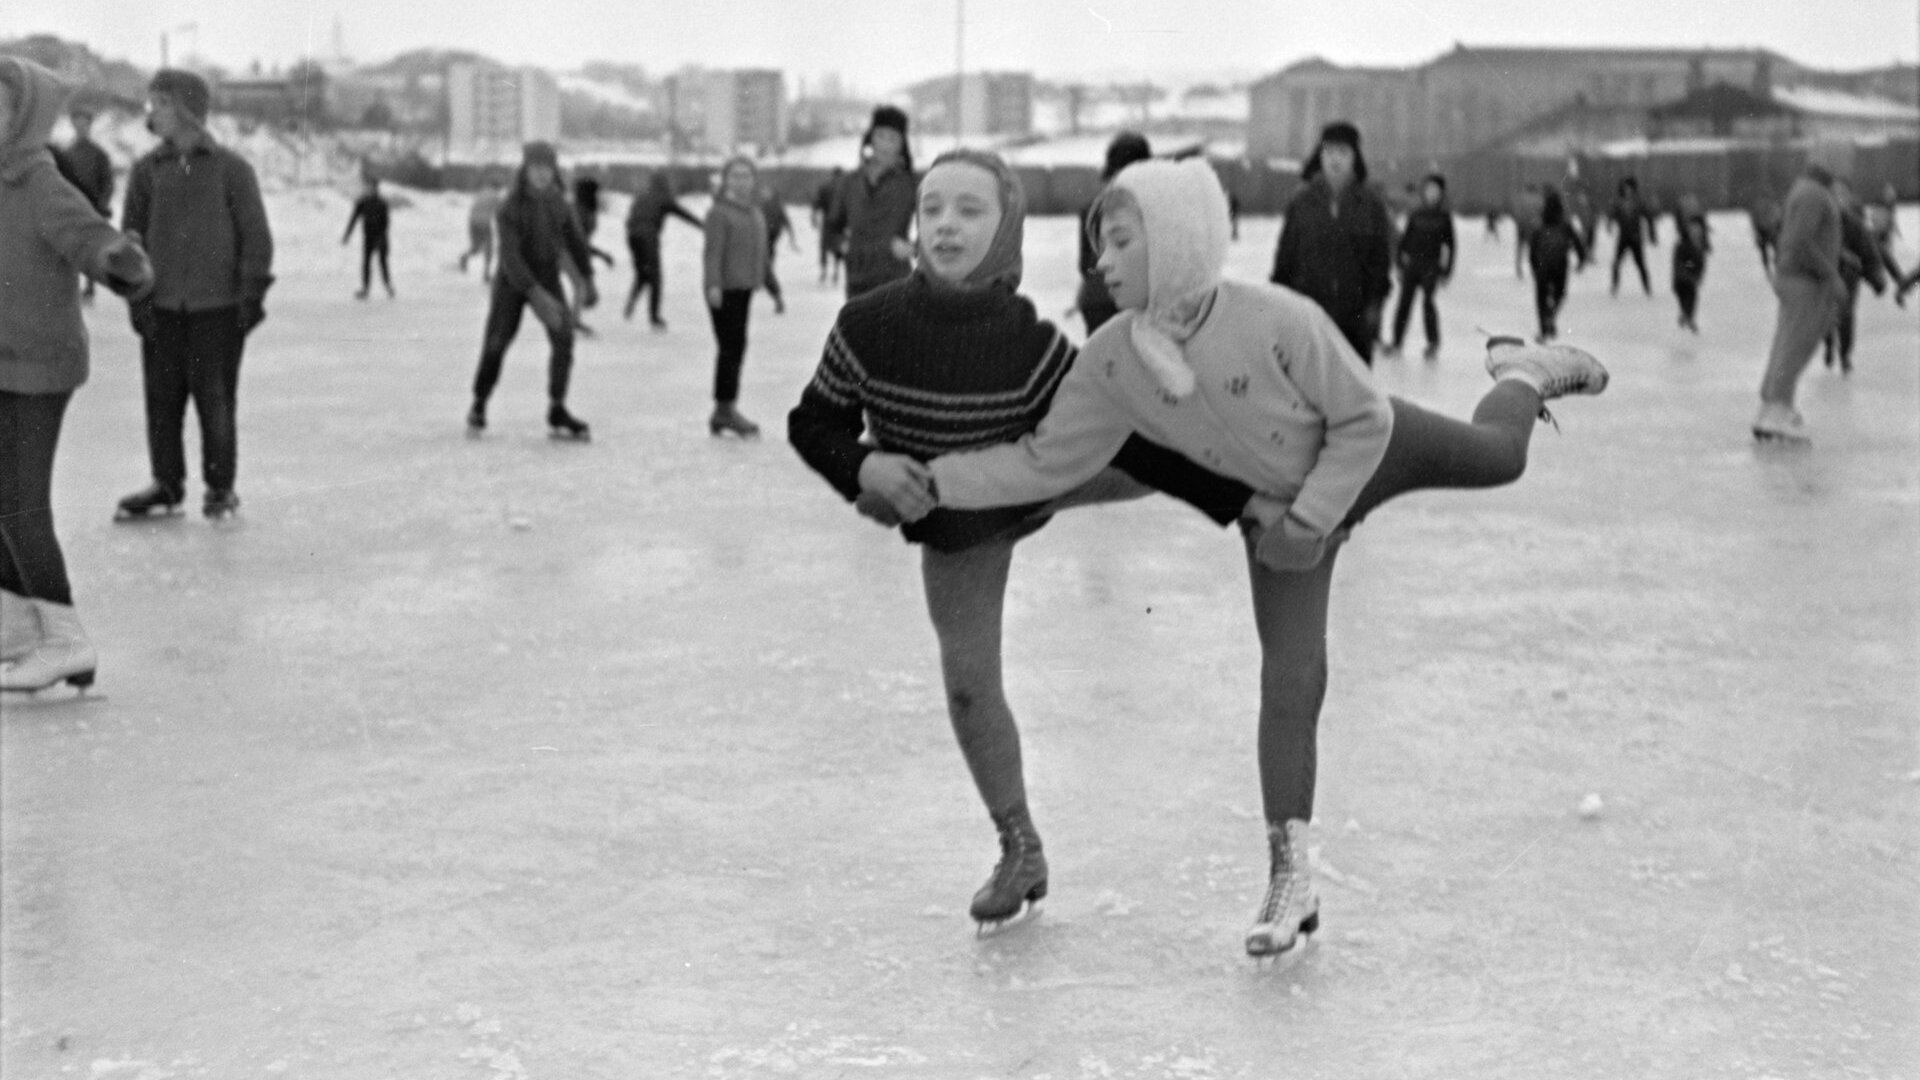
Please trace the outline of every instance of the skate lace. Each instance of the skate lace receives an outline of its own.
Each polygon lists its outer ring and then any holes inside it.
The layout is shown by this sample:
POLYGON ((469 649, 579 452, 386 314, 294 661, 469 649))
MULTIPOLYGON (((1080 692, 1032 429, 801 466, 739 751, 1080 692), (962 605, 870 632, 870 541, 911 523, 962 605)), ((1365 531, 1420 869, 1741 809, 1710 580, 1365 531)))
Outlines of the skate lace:
POLYGON ((1283 856, 1275 860, 1264 902, 1259 912, 1257 923, 1268 924, 1277 922, 1283 912, 1291 907, 1296 886, 1296 880, 1291 860, 1283 856))

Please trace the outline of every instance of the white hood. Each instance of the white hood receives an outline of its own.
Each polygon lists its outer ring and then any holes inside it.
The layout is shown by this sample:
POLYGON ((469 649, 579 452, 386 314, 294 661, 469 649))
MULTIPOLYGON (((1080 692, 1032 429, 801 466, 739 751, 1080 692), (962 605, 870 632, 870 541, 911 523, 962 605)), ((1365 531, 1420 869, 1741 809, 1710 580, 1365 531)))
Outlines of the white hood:
POLYGON ((1202 158, 1181 161, 1149 160, 1129 166, 1117 175, 1111 184, 1131 195, 1142 216, 1148 256, 1148 298, 1146 310, 1131 313, 1130 336, 1145 365, 1168 392, 1181 399, 1193 392, 1194 376, 1180 348, 1204 319, 1223 274, 1230 236, 1228 202, 1214 169, 1202 158))

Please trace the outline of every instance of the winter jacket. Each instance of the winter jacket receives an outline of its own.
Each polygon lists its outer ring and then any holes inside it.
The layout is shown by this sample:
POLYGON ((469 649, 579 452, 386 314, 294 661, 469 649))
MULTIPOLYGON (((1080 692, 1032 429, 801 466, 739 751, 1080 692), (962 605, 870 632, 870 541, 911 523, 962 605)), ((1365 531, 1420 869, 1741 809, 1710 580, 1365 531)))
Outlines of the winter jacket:
POLYGON ((704 270, 703 287, 707 289, 719 288, 725 291, 754 290, 764 284, 769 252, 767 227, 760 209, 721 197, 715 199, 705 219, 704 270))
POLYGON ((114 188, 114 174, 111 160, 105 151, 91 140, 76 139, 71 145, 55 151, 55 160, 61 174, 80 190, 101 216, 110 218, 111 198, 114 188))
POLYGON ((152 261, 156 283, 150 302, 166 311, 207 311, 261 300, 272 282, 273 240, 255 172, 247 162, 200 132, 184 148, 165 141, 137 161, 130 174, 122 220, 122 229, 139 236, 152 261))
POLYGON ((915 213, 918 180, 904 168, 890 169, 873 181, 863 167, 843 177, 833 209, 828 215, 827 232, 843 236, 847 295, 852 298, 888 282, 905 276, 912 271, 912 261, 898 258, 891 249, 893 239, 907 240, 915 213))
POLYGON ((702 221, 683 208, 665 186, 651 186, 635 195, 624 226, 629 236, 658 238, 664 225, 666 217, 671 215, 697 227, 702 226, 702 221))
POLYGON ((1568 258, 1576 258, 1583 266, 1591 257, 1578 229, 1571 223, 1563 220, 1550 225, 1539 225, 1527 240, 1528 262, 1536 280, 1564 279, 1568 269, 1568 258))
POLYGON ((1711 251, 1710 228, 1704 215, 1687 216, 1675 213, 1675 225, 1676 239, 1673 252, 1672 271, 1673 278, 1677 283, 1698 282, 1703 278, 1708 255, 1711 251))
POLYGON ((1831 176, 1822 169, 1810 167, 1792 186, 1785 201, 1776 245, 1775 273, 1808 280, 1831 289, 1839 289, 1838 268, 1842 241, 1839 205, 1830 190, 1831 176))
POLYGON ((1357 180, 1336 194, 1323 178, 1314 180, 1295 195, 1287 208, 1270 279, 1317 302, 1337 323, 1346 324, 1365 316, 1369 309, 1383 303, 1391 291, 1393 228, 1386 204, 1377 193, 1357 180))
POLYGON ((1638 248, 1644 241, 1658 243, 1656 222, 1651 210, 1638 194, 1617 197, 1609 211, 1609 215, 1614 224, 1619 243, 1638 248))
POLYGON ((363 195, 354 204, 346 230, 346 237, 350 237, 357 222, 362 224, 364 241, 367 246, 375 246, 387 239, 390 222, 390 207, 387 200, 377 195, 363 195))
POLYGON ((1436 206, 1421 205, 1410 213, 1398 244, 1396 261, 1402 273, 1412 279, 1435 273, 1446 278, 1452 271, 1456 248, 1453 218, 1450 209, 1443 203, 1436 206))
POLYGON ((503 201, 495 219, 498 240, 499 264, 495 288, 530 296, 537 286, 557 298, 561 295, 561 261, 570 256, 577 270, 590 277, 592 272, 591 252, 571 205, 558 190, 537 191, 527 184, 523 169, 510 196, 503 201))
POLYGON ((89 341, 78 303, 77 273, 101 276, 103 259, 123 238, 60 173, 45 141, 59 115, 65 87, 45 68, 0 56, 0 75, 15 91, 17 108, 11 129, 0 133, 0 391, 22 394, 62 393, 80 386, 88 376, 89 341))

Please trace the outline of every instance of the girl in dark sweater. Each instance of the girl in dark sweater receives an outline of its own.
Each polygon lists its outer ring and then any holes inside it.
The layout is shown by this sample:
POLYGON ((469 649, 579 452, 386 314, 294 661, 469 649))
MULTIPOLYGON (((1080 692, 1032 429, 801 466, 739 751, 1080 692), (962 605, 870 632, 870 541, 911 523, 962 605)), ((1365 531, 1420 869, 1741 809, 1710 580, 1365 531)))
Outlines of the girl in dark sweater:
POLYGON ((708 422, 711 435, 718 436, 731 432, 742 438, 758 437, 759 428, 740 413, 736 406, 747 341, 748 321, 753 292, 767 281, 768 268, 767 227, 756 201, 757 172, 751 160, 736 156, 723 166, 721 187, 704 222, 704 291, 717 346, 713 411, 708 422))
POLYGON ((1064 336, 1015 291, 1020 280, 1024 198, 1018 180, 996 155, 958 149, 937 159, 920 188, 917 207, 921 262, 911 275, 848 302, 841 310, 813 379, 788 419, 789 438, 804 460, 866 515, 889 525, 918 518, 901 530, 908 541, 920 545, 927 606, 939 643, 950 720, 977 788, 1000 833, 1002 859, 972 902, 971 914, 983 927, 1011 921, 1047 892, 1047 867, 1026 800, 1019 733, 1003 692, 1000 623, 1013 546, 1065 506, 1136 497, 1148 490, 1128 473, 1200 507, 1222 525, 1243 509, 1252 491, 1143 441, 1128 443, 1109 470, 1056 502, 966 512, 934 508, 923 461, 940 454, 1008 442, 1034 429, 1076 354, 1064 336))

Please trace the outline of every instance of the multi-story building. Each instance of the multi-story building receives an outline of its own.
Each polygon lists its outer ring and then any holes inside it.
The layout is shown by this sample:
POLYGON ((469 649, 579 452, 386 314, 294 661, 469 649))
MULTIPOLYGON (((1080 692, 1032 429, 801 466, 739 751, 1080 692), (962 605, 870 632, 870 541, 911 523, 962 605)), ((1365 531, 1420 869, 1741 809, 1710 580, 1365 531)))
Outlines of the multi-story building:
POLYGON ((782 150, 787 143, 788 117, 784 74, 774 69, 715 70, 688 66, 665 79, 666 115, 677 147, 723 153, 744 150, 764 153, 782 150))
POLYGON ((930 133, 987 136, 1023 137, 1033 132, 1034 80, 1030 73, 976 72, 927 80, 907 88, 915 127, 930 133))
POLYGON ((1766 50, 1682 49, 1486 48, 1458 45, 1450 52, 1414 69, 1342 67, 1317 58, 1297 63, 1255 84, 1250 95, 1248 149, 1253 158, 1302 158, 1310 153, 1322 126, 1334 120, 1349 120, 1361 130, 1367 155, 1388 159, 1438 158, 1468 152, 1505 136, 1532 120, 1570 105, 1654 107, 1714 83, 1727 83, 1767 94, 1776 80, 1799 73, 1797 64, 1766 50))
POLYGON ((554 77, 536 68, 507 69, 462 62, 449 65, 447 78, 449 120, 448 149, 452 156, 487 158, 511 156, 528 140, 557 140, 560 134, 560 98, 554 77))

